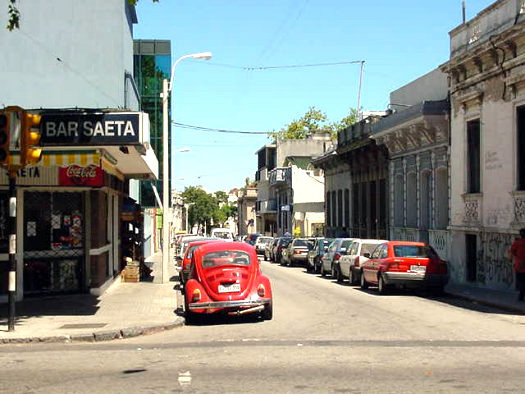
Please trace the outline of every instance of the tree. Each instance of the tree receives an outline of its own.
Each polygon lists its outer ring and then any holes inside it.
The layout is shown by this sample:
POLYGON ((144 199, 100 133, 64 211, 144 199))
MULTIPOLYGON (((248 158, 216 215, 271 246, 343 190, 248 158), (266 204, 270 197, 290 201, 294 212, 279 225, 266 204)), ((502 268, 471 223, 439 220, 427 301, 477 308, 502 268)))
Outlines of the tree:
POLYGON ((215 198, 218 200, 219 204, 223 204, 228 202, 228 195, 226 192, 222 191, 219 191, 215 192, 215 198))
POLYGON ((302 117, 293 121, 277 132, 270 133, 270 137, 277 140, 300 139, 304 139, 314 133, 325 132, 330 133, 332 139, 337 139, 337 132, 356 122, 359 113, 354 109, 350 109, 349 114, 340 121, 338 122, 326 123, 328 119, 326 114, 314 107, 310 107, 302 117))
POLYGON ((186 187, 182 195, 185 203, 193 204, 190 208, 188 214, 188 221, 191 227, 197 223, 200 227, 206 224, 208 226, 210 225, 215 211, 218 207, 217 199, 203 190, 194 186, 186 187))
MULTIPOLYGON (((20 12, 17 6, 16 5, 16 0, 9 0, 8 14, 9 18, 8 19, 8 23, 6 28, 10 31, 14 30, 19 28, 20 20, 20 12)), ((127 0, 130 5, 135 5, 137 4, 139 0, 127 0)), ((150 1, 156 2, 160 1, 158 0, 152 0, 150 1)))

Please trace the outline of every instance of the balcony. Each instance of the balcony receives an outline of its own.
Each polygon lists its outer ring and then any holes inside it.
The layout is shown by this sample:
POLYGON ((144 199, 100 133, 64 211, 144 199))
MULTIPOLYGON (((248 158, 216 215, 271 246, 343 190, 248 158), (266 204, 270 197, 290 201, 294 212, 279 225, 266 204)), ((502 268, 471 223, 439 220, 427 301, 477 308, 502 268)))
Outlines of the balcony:
POLYGON ((269 172, 269 182, 271 186, 281 184, 283 184, 287 182, 291 182, 291 167, 278 167, 280 168, 276 168, 269 172))
POLYGON ((250 187, 243 190, 240 190, 238 193, 238 199, 252 199, 257 198, 257 188, 250 187))
POLYGON ((263 201, 258 201, 257 204, 257 213, 261 214, 270 213, 274 213, 278 210, 277 209, 276 199, 271 199, 263 201))

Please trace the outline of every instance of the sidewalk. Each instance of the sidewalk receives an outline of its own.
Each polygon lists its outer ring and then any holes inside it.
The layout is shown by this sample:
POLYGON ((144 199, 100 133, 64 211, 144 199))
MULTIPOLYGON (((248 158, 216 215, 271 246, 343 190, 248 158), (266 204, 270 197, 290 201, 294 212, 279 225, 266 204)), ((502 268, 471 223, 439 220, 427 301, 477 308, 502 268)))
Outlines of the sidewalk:
POLYGON ((7 304, 0 304, 0 343, 57 342, 84 341, 98 341, 137 336, 162 331, 183 325, 184 319, 175 313, 178 306, 176 286, 178 276, 172 263, 169 267, 169 282, 161 284, 157 274, 161 269, 161 253, 152 256, 148 264, 152 270, 152 281, 148 282, 127 283, 123 282, 114 283, 100 298, 89 294, 81 294, 66 296, 62 295, 38 298, 28 298, 16 303, 16 323, 14 332, 8 332, 7 323, 7 304))
POLYGON ((451 295, 473 302, 483 305, 498 308, 512 313, 521 314, 525 314, 525 302, 521 302, 517 301, 517 291, 508 292, 486 289, 463 285, 448 284, 445 289, 445 292, 451 295))

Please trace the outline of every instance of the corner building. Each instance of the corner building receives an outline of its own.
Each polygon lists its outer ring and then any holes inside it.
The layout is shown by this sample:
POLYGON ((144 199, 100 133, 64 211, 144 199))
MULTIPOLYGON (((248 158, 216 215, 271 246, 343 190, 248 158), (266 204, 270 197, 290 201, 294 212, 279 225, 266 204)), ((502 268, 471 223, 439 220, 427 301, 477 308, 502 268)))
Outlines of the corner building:
MULTIPOLYGON (((149 145, 149 121, 147 115, 139 113, 139 97, 133 76, 133 25, 137 23, 136 9, 125 0, 94 0, 87 2, 64 0, 34 0, 17 3, 21 16, 19 29, 11 32, 4 29, 0 34, 0 45, 6 55, 0 59, 0 95, 2 106, 15 105, 39 113, 48 118, 59 117, 84 119, 132 116, 136 125, 137 139, 132 145, 116 136, 109 142, 82 144, 72 139, 52 148, 45 145, 41 162, 17 172, 17 300, 26 296, 86 292, 98 295, 108 289, 119 276, 125 256, 129 256, 125 239, 129 231, 128 223, 121 220, 127 211, 136 210, 136 184, 133 179, 155 179, 158 174, 158 162, 149 145)), ((7 302, 8 240, 8 178, 5 170, 0 169, 0 302, 7 302)), ((1 13, 0 26, 7 26, 7 13, 1 13)), ((3 9, 7 10, 8 0, 0 0, 3 9)))
POLYGON ((450 252, 451 280, 460 283, 465 283, 482 288, 512 291, 514 287, 514 277, 512 264, 508 259, 508 250, 519 229, 525 226, 525 4, 524 0, 499 0, 480 12, 475 18, 457 27, 450 32, 450 60, 440 68, 448 74, 451 105, 450 202, 450 217, 451 247, 450 252))

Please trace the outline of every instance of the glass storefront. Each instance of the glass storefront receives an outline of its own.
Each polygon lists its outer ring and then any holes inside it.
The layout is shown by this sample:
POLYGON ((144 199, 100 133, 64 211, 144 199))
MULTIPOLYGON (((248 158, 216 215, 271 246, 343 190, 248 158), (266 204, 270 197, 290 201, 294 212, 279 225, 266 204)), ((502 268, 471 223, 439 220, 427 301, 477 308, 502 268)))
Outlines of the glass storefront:
POLYGON ((82 289, 84 274, 85 216, 82 192, 24 192, 24 294, 31 294, 77 292, 82 289))

